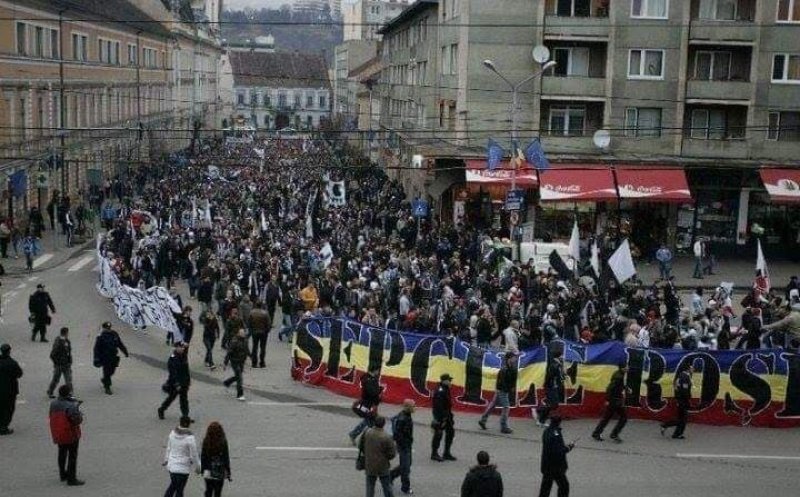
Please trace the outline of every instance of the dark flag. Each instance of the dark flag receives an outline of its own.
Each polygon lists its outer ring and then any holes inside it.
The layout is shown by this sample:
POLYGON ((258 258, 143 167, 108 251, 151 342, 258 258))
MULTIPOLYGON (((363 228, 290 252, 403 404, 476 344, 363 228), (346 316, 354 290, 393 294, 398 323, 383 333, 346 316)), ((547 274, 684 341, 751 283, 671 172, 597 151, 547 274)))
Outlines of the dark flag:
POLYGON ((573 277, 573 273, 568 267, 556 250, 553 250, 549 257, 549 261, 550 265, 558 274, 561 279, 565 280, 569 280, 573 277))

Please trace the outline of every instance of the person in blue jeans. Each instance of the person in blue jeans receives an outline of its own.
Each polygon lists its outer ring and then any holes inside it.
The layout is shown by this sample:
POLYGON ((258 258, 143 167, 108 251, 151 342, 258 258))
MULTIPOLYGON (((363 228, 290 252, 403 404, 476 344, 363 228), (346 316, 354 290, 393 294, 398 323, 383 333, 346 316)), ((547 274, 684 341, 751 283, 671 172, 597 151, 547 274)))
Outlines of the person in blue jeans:
POLYGON ((508 427, 508 420, 510 408, 510 393, 515 390, 517 376, 516 369, 516 363, 517 357, 514 352, 508 351, 505 355, 502 363, 497 375, 495 397, 485 410, 478 423, 483 430, 487 430, 486 423, 489 416, 495 407, 499 406, 501 410, 500 420, 501 432, 505 434, 510 434, 514 432, 508 427))
POLYGON ((357 413, 362 419, 349 433, 349 437, 353 445, 356 446, 356 438, 366 429, 373 426, 378 406, 381 400, 382 387, 380 386, 379 379, 380 368, 378 367, 369 371, 361 377, 360 383, 361 391, 361 398, 356 407, 357 413))
POLYGON ((659 264, 660 278, 665 281, 669 279, 671 275, 673 254, 672 255, 672 251, 663 244, 662 244, 656 252, 655 256, 659 264))

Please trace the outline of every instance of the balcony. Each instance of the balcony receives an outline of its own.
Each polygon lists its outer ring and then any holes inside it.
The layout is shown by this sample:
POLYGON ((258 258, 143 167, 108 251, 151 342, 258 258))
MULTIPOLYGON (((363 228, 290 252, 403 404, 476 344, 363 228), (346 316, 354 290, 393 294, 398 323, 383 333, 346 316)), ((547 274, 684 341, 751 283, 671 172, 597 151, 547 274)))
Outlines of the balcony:
POLYGON ((735 81, 708 81, 692 80, 688 82, 686 98, 692 100, 734 100, 749 101, 751 97, 752 86, 749 82, 735 81))
POLYGON ((604 98, 606 95, 605 78, 582 77, 572 76, 561 77, 559 76, 545 76, 542 81, 542 91, 543 95, 552 95, 576 97, 593 97, 604 98))
POLYGON ((690 42, 739 42, 750 43, 754 42, 759 28, 754 22, 756 7, 756 0, 737 0, 733 2, 720 2, 712 0, 692 0, 691 9, 691 19, 690 42))
POLYGON ((546 39, 573 38, 596 39, 607 39, 609 35, 609 8, 610 0, 547 0, 545 7, 546 16, 544 34, 546 39))
POLYGON ((746 132, 748 109, 747 105, 687 105, 684 121, 684 138, 683 155, 694 157, 728 159, 746 159, 748 155, 748 145, 746 132))
POLYGON ((726 159, 748 159, 748 142, 742 139, 738 140, 715 140, 693 139, 688 137, 684 140, 683 151, 683 156, 688 157, 726 159))

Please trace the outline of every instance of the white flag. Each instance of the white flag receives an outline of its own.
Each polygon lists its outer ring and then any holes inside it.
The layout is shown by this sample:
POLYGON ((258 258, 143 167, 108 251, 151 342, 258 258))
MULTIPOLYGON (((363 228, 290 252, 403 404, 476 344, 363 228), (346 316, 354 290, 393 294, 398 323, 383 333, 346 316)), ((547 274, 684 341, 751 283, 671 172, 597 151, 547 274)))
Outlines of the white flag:
POLYGON ((757 244, 757 253, 756 270, 761 272, 761 278, 760 282, 757 276, 756 285, 763 286, 765 287, 765 291, 768 293, 771 287, 767 265, 766 260, 763 253, 760 239, 758 239, 757 244))
POLYGON ((261 215, 261 229, 264 233, 265 232, 269 229, 268 228, 265 216, 263 209, 262 208, 261 215))
POLYGON ((193 197, 192 202, 192 208, 191 223, 191 227, 194 229, 197 216, 197 210, 196 201, 193 197))
POLYGON ((320 256, 322 257, 323 262, 323 266, 327 269, 330 265, 332 261, 334 254, 331 246, 329 242, 326 242, 320 252, 320 256))
POLYGON ((591 247, 591 255, 590 262, 593 269, 597 278, 601 277, 600 276, 600 264, 599 249, 595 240, 591 247))
POLYGON ((636 270, 633 261, 628 240, 626 238, 622 243, 610 258, 609 257, 608 263, 616 278, 620 284, 626 281, 636 275, 636 270))
POLYGON ((208 223, 210 227, 212 225, 211 208, 210 203, 208 199, 206 199, 205 208, 205 219, 207 223, 208 223))
POLYGON ((336 181, 328 180, 326 188, 327 203, 329 207, 332 206, 340 207, 346 205, 346 189, 344 181, 336 181))
POLYGON ((317 191, 316 188, 309 198, 307 202, 306 209, 306 229, 305 236, 309 239, 313 239, 313 221, 312 219, 313 203, 317 195, 317 191))
POLYGON ((578 263, 580 260, 580 244, 579 231, 578 224, 576 219, 574 223, 568 247, 569 256, 574 260, 573 268, 577 273, 578 263))

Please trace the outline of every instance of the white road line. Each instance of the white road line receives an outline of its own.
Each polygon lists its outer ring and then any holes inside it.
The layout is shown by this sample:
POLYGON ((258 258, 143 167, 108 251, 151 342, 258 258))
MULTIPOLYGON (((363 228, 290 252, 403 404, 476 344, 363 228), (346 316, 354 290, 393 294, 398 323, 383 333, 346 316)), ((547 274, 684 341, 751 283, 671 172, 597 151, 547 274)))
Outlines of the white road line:
POLYGON ((17 400, 17 402, 15 402, 19 405, 23 405, 28 403, 27 402, 26 400, 17 400))
POLYGON ((27 281, 30 282, 34 281, 40 278, 37 276, 31 276, 27 278, 27 281))
POLYGON ((2 296, 5 296, 3 297, 11 298, 17 295, 20 292, 14 291, 10 291, 12 292, 8 292, 2 296))
POLYGON ((33 267, 35 268, 43 264, 49 260, 53 257, 53 254, 43 254, 43 255, 37 258, 33 263, 33 267))
POLYGON ((800 460, 800 456, 786 456, 764 455, 731 454, 697 454, 679 453, 675 456, 679 458, 696 459, 751 459, 774 460, 800 460))
POLYGON ((74 264, 68 269, 68 272, 74 272, 78 271, 90 263, 93 259, 93 257, 89 256, 85 256, 87 257, 84 257, 74 264))
POLYGON ((17 288, 15 289, 20 289, 25 288, 26 284, 27 283, 21 283, 15 287, 17 288))
POLYGON ((266 406, 289 407, 304 407, 313 406, 336 407, 348 407, 352 406, 352 403, 330 403, 308 402, 269 402, 251 401, 246 404, 257 406, 266 406))
POLYGON ((255 450, 266 451, 287 451, 310 452, 356 452, 359 450, 354 447, 296 447, 276 446, 271 447, 256 447, 255 450))

